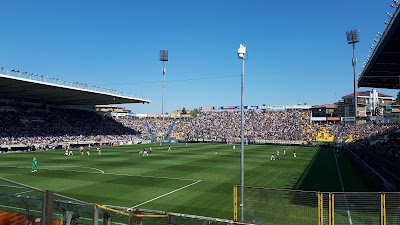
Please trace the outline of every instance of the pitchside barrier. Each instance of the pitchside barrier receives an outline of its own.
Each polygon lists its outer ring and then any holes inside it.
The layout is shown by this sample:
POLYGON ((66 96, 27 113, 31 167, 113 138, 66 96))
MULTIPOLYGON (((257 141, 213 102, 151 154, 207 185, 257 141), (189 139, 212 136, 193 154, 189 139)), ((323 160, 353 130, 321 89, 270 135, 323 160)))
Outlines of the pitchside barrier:
POLYGON ((391 225, 400 224, 400 192, 390 192, 386 193, 382 192, 325 192, 307 191, 276 189, 255 187, 243 187, 243 205, 240 207, 242 196, 240 196, 241 190, 241 186, 234 186, 234 221, 239 221, 257 224, 284 225, 299 225, 303 224, 307 225, 311 224, 320 225, 372 225, 370 224, 391 225))
POLYGON ((251 225, 248 223, 236 222, 232 220, 222 219, 177 213, 140 209, 135 209, 123 207, 111 206, 104 206, 99 204, 89 203, 57 194, 50 191, 45 191, 2 178, 0 178, 0 225, 87 225, 91 224, 96 225, 100 224, 107 225, 158 225, 178 225, 183 224, 192 225, 202 225, 206 224, 217 225, 235 224, 240 225, 251 225))

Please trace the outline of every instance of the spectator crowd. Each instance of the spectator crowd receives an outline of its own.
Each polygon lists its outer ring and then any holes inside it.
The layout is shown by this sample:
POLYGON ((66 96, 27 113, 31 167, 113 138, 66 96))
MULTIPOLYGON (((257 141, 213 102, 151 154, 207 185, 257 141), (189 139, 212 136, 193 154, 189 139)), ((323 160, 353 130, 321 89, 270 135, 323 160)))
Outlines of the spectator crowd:
MULTIPOLYGON (((117 140, 126 141, 131 141, 135 139, 159 139, 168 138, 166 134, 171 134, 175 137, 186 140, 203 139, 228 141, 227 140, 240 138, 240 111, 202 112, 193 118, 172 119, 150 118, 131 118, 127 117, 115 119, 106 117, 96 112, 90 111, 50 107, 38 106, 10 105, 4 106, 0 105, 4 109, 0 111, 0 145, 30 145, 38 143, 45 145, 64 142, 83 142, 87 141, 98 142, 109 142, 117 140)), ((399 129, 398 124, 378 124, 374 123, 346 124, 319 124, 311 122, 311 115, 309 111, 277 111, 249 110, 244 113, 244 135, 247 140, 288 140, 315 141, 318 133, 325 133, 332 136, 338 136, 340 140, 345 141, 351 138, 352 141, 365 140, 391 133, 399 129)), ((389 158, 399 161, 400 155, 398 148, 399 144, 398 136, 388 135, 383 141, 375 143, 373 147, 374 151, 379 152, 389 158)))
MULTIPOLYGON (((337 136, 344 141, 350 138, 354 141, 361 139, 365 139, 391 132, 399 128, 397 124, 384 124, 370 123, 348 124, 332 123, 334 124, 320 124, 311 122, 311 114, 307 111, 261 111, 249 110, 244 113, 244 135, 246 139, 253 140, 259 139, 264 140, 294 140, 315 141, 318 133, 328 136, 337 136)), ((149 128, 153 136, 166 138, 165 137, 174 122, 172 133, 182 139, 209 139, 213 140, 235 138, 240 137, 240 112, 236 111, 223 112, 203 112, 199 114, 194 118, 176 119, 168 119, 164 120, 156 118, 119 118, 117 121, 128 127, 138 131, 144 136, 150 137, 149 128)))
POLYGON ((27 107, 23 105, 8 105, 6 110, 0 111, 0 145, 4 146, 17 145, 23 145, 27 146, 36 145, 49 146, 57 143, 70 142, 82 142, 86 141, 93 142, 107 142, 115 140, 131 140, 138 137, 139 132, 123 125, 110 118, 105 117, 93 111, 55 108, 48 108, 40 106, 31 106, 27 107))

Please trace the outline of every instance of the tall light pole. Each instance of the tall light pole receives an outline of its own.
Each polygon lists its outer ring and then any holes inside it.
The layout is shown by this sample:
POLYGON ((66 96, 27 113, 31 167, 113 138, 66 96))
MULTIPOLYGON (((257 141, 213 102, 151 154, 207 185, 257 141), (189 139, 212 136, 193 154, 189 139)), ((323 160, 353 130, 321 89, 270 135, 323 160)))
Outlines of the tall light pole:
POLYGON ((240 151, 241 155, 240 174, 241 183, 240 184, 241 188, 240 190, 241 194, 240 209, 241 209, 240 214, 240 220, 244 222, 244 117, 243 97, 244 95, 244 63, 246 51, 246 46, 240 43, 240 47, 238 49, 237 54, 239 59, 242 60, 241 79, 241 131, 241 147, 240 151))
POLYGON ((354 84, 354 113, 355 123, 357 123, 358 112, 357 111, 357 94, 356 89, 357 91, 356 82, 356 63, 357 59, 356 58, 355 43, 359 42, 360 41, 359 36, 359 31, 358 29, 354 29, 346 32, 347 40, 348 44, 352 44, 353 50, 353 56, 352 60, 354 84))
POLYGON ((168 50, 160 50, 160 62, 161 60, 163 64, 162 69, 162 114, 161 114, 163 119, 164 119, 165 105, 165 76, 166 70, 164 66, 164 62, 168 61, 168 50))

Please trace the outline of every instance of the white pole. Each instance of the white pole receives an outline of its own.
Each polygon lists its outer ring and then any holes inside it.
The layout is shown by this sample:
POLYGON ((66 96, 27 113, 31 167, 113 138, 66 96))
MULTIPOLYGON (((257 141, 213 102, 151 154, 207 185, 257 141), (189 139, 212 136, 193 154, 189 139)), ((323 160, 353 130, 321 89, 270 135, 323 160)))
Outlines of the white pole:
POLYGON ((242 59, 242 65, 241 84, 241 167, 240 165, 241 170, 240 174, 241 180, 241 201, 240 205, 241 209, 241 218, 240 216, 242 223, 244 220, 244 117, 244 108, 243 104, 244 92, 244 56, 242 59))

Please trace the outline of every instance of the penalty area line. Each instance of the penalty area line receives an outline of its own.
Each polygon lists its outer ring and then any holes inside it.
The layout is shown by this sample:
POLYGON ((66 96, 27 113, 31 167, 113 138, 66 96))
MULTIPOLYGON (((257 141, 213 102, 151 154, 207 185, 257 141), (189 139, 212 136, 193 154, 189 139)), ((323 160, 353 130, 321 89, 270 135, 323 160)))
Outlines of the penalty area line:
POLYGON ((80 167, 83 168, 87 168, 99 171, 99 172, 104 174, 105 172, 103 170, 91 167, 80 167))
POLYGON ((166 196, 174 193, 181 190, 196 184, 202 181, 200 180, 197 181, 192 183, 177 189, 169 192, 167 193, 154 198, 139 204, 132 207, 130 208, 136 208, 140 206, 156 200, 166 196))

